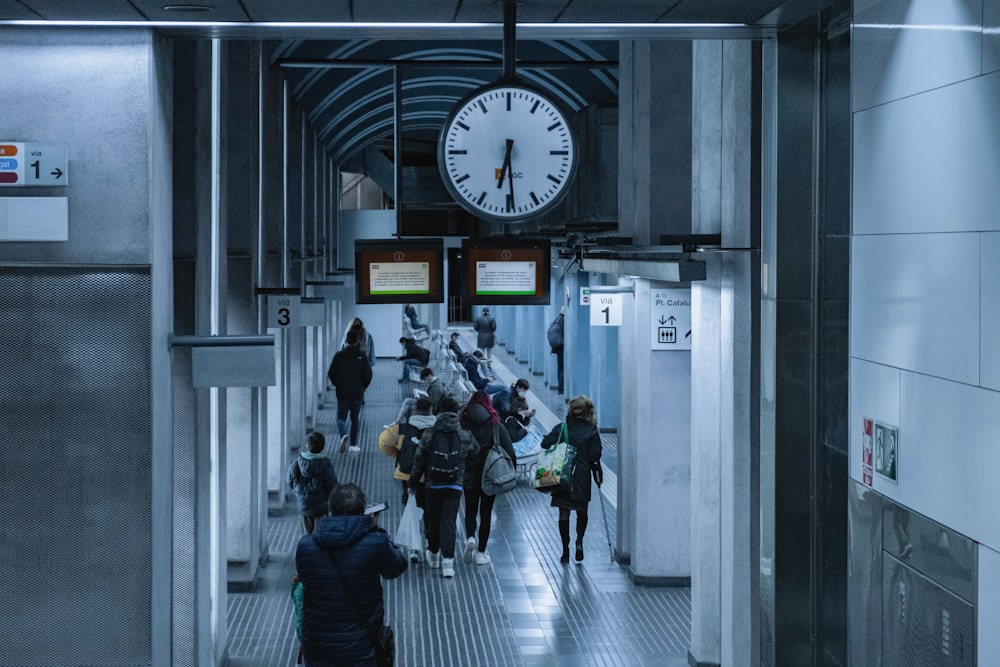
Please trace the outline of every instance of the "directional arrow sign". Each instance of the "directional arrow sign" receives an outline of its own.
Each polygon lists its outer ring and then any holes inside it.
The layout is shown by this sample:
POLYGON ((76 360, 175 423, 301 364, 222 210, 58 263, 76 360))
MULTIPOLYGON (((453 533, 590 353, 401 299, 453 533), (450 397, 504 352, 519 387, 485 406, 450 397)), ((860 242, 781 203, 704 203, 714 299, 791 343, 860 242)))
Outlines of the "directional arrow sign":
POLYGON ((68 181, 67 150, 64 145, 40 144, 0 140, 0 186, 66 186, 68 181))
POLYGON ((691 314, 691 289, 652 289, 651 294, 650 312, 651 332, 651 350, 690 350, 692 337, 691 314))

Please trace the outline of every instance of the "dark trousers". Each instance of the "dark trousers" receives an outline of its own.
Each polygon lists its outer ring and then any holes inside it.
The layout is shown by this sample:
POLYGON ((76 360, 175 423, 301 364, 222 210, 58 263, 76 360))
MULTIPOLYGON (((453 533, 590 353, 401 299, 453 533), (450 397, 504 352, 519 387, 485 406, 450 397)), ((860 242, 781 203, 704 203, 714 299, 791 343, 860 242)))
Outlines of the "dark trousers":
POLYGON ((564 367, 563 358, 564 346, 560 345, 552 348, 552 352, 557 355, 557 371, 558 391, 564 391, 564 367))
POLYGON ((360 422, 360 413, 363 402, 363 396, 356 399, 343 399, 338 397, 337 410, 337 423, 339 436, 343 436, 348 429, 347 423, 348 415, 350 418, 349 435, 350 445, 356 446, 357 442, 360 422))
POLYGON ((426 487, 424 495, 424 516, 425 530, 429 551, 436 554, 439 550, 443 558, 454 558, 455 547, 457 515, 462 494, 458 489, 426 487))
POLYGON ((485 553, 491 530, 491 516, 496 496, 487 495, 477 488, 464 490, 465 506, 465 525, 467 537, 476 537, 477 519, 477 512, 479 521, 478 544, 478 551, 485 553))

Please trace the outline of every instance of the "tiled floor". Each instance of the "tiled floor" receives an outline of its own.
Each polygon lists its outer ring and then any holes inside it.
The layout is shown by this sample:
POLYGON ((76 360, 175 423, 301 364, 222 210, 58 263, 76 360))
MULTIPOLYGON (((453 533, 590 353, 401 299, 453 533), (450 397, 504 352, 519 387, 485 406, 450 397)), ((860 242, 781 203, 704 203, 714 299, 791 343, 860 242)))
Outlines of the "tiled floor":
MULTIPOLYGON (((457 550, 455 579, 446 580, 423 564, 412 565, 400 579, 384 582, 388 620, 396 629, 398 666, 602 665, 677 667, 686 666, 690 621, 690 589, 645 588, 632 585, 624 568, 611 561, 609 531, 615 531, 614 501, 604 500, 605 516, 595 493, 585 544, 586 559, 580 564, 561 565, 556 510, 549 507, 549 497, 531 489, 522 481, 514 491, 497 499, 489 548, 493 565, 464 565, 457 550)), ((300 531, 293 505, 287 505, 283 516, 270 518, 270 557, 257 592, 229 595, 229 664, 235 667, 275 667, 294 664, 297 650, 289 591, 294 571, 294 551, 300 531)), ((372 501, 388 499, 391 505, 382 522, 391 534, 401 515, 398 483, 391 478, 393 462, 377 451, 376 440, 382 424, 392 421, 409 384, 398 384, 399 362, 381 358, 375 366, 375 378, 367 393, 360 440, 363 452, 352 455, 331 454, 341 480, 359 482, 372 501)), ((529 402, 539 407, 541 421, 556 422, 565 414, 565 399, 544 387, 541 378, 533 378, 529 402)), ((511 383, 518 368, 513 356, 495 348, 494 372, 500 380, 511 383)), ((615 434, 602 434, 611 479, 618 444, 615 434)), ((330 436, 336 429, 329 410, 321 413, 316 427, 330 436)), ((469 344, 472 331, 461 329, 469 344)), ((605 494, 614 487, 605 482, 605 494)))

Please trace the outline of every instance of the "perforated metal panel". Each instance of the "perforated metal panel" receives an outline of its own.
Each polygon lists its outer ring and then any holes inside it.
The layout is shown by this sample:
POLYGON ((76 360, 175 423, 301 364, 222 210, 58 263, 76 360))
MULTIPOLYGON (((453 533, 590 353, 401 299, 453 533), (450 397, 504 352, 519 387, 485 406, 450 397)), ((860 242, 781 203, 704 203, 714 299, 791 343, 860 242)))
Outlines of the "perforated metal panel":
POLYGON ((147 270, 32 267, 0 267, 0 490, 0 602, 3 606, 0 628, 0 662, 4 665, 149 664, 151 657, 151 533, 150 278, 147 270))

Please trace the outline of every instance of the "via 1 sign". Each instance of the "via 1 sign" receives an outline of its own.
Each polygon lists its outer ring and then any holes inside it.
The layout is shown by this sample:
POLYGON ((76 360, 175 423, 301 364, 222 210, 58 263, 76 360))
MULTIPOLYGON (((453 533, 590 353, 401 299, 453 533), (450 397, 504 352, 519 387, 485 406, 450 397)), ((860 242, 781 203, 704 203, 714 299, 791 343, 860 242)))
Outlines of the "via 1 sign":
POLYGON ((622 326, 622 317, 623 293, 606 293, 596 292, 591 294, 590 321, 590 326, 622 326))
POLYGON ((0 140, 0 186, 66 186, 68 181, 66 147, 62 145, 48 145, 0 140))

